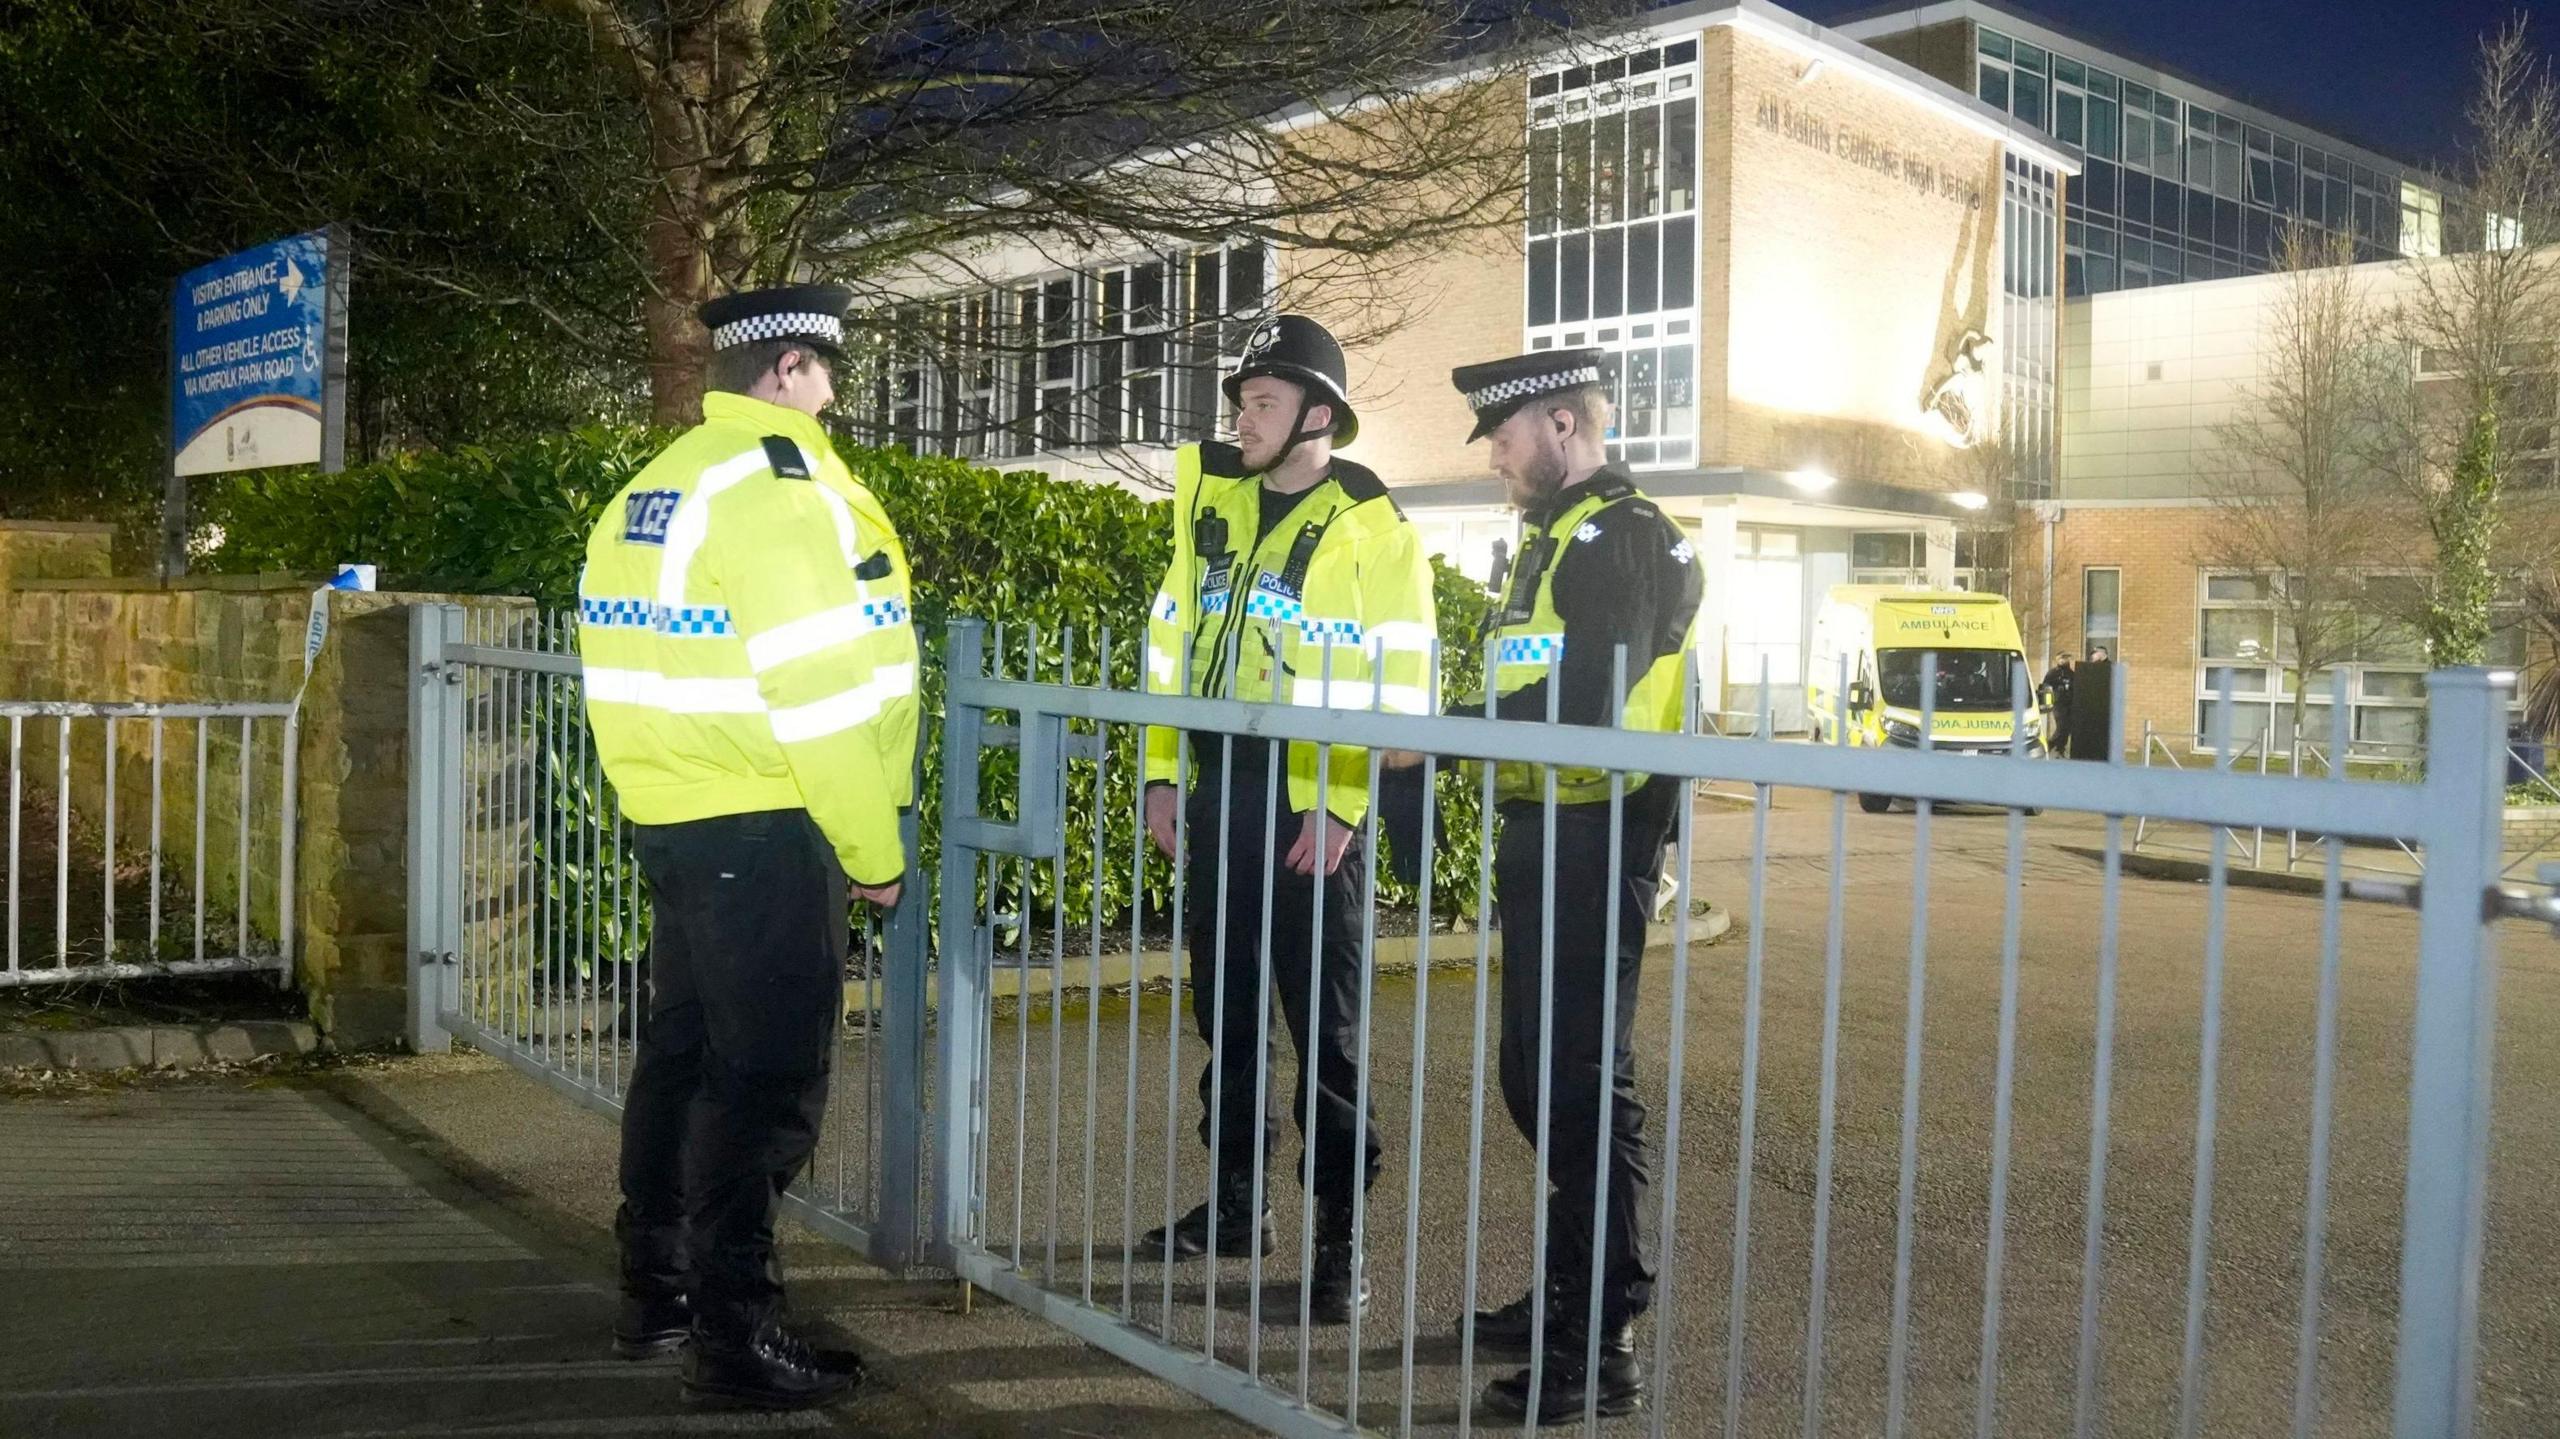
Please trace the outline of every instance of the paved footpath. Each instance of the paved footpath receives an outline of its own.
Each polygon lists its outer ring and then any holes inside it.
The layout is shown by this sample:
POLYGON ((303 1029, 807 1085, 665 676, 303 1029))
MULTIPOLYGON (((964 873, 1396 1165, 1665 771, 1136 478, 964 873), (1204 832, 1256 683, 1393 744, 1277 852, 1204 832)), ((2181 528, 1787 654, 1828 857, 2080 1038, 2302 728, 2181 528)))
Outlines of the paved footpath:
POLYGON ((611 1253, 600 1209, 609 1202, 611 1128, 527 1089, 486 1061, 461 1060, 340 1073, 321 1085, 231 1079, 0 1099, 0 1436, 135 1439, 151 1436, 641 1436, 760 1432, 1133 1436, 1241 1433, 1180 1395, 994 1304, 962 1318, 948 1286, 903 1284, 811 1242, 793 1248, 804 1306, 876 1356, 872 1391, 830 1412, 774 1416, 689 1408, 678 1399, 674 1362, 618 1363, 604 1349, 613 1306, 611 1253), (513 1115, 516 1138, 499 1150, 450 1143, 413 1122, 402 1096, 422 1092, 436 1109, 513 1115))

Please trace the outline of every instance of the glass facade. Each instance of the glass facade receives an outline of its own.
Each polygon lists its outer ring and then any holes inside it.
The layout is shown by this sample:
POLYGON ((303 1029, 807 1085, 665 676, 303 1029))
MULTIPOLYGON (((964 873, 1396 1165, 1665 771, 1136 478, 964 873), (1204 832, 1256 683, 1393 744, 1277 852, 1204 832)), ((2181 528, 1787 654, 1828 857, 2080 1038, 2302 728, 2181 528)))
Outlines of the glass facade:
POLYGON ((2298 222, 2352 238, 2360 260, 2380 260, 2423 251, 2435 238, 2436 198, 2394 170, 2379 170, 2339 153, 2310 132, 2276 132, 1991 28, 1976 28, 1974 91, 1983 101, 2086 153, 2086 170, 2069 185, 2065 231, 2066 291, 2073 295, 2270 271, 2279 227, 2298 222))
POLYGON ((1161 255, 1041 277, 902 308, 892 316, 888 349, 872 369, 864 438, 925 453, 988 461, 1126 445, 1169 445, 1228 430, 1233 419, 1217 382, 1270 302, 1268 251, 1254 244, 1161 255))
POLYGON ((1611 356, 1607 377, 1618 410, 1610 457, 1637 469, 1695 464, 1699 429, 1697 313, 1700 87, 1697 40, 1686 41, 1536 75, 1530 80, 1525 332, 1530 349, 1596 347, 1611 356))
POLYGON ((1994 499, 2028 500, 2052 497, 2057 464, 2056 397, 2058 382, 2059 317, 2055 258, 2061 238, 2057 201, 2059 173, 2012 153, 2007 154, 2003 204, 2004 314, 2002 344, 2002 432, 2014 463, 2011 494, 1994 499))

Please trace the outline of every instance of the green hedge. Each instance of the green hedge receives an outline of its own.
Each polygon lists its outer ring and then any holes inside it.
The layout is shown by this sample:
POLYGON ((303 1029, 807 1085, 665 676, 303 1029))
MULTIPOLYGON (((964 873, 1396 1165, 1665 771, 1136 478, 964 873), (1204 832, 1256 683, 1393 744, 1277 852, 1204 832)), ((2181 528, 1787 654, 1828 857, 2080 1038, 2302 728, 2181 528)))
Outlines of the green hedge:
MULTIPOLYGON (((509 447, 405 455, 331 476, 305 471, 268 472, 203 487, 203 517, 222 533, 206 567, 231 572, 325 571, 342 560, 377 564, 383 588, 531 596, 547 609, 572 608, 586 536, 603 505, 673 436, 663 431, 595 426, 509 447)), ((905 542, 913 568, 917 629, 927 651, 923 697, 929 732, 941 710, 945 623, 955 615, 1005 622, 1008 673, 1021 674, 1026 636, 1037 633, 1041 677, 1058 676, 1072 635, 1074 680, 1094 683, 1100 627, 1112 628, 1111 683, 1126 688, 1138 683, 1144 616, 1168 558, 1169 528, 1161 507, 1115 487, 1074 483, 886 450, 847 448, 844 458, 882 501, 905 542)), ((1115 734, 1105 777, 1100 898, 1107 924, 1126 925, 1136 813, 1134 738, 1115 734)), ((1443 918, 1475 912, 1476 790, 1453 773, 1441 781, 1447 832, 1434 873, 1434 909, 1443 918)), ((1436 580, 1449 693, 1471 691, 1481 667, 1475 641, 1487 603, 1481 587, 1441 565, 1436 580)), ((1095 901, 1090 760, 1072 766, 1063 898, 1072 929, 1095 901)), ((928 745, 923 797, 925 864, 938 857, 939 744, 928 745)), ((1015 774, 1010 752, 987 756, 982 783, 987 805, 1000 813, 1010 804, 1015 774)), ((1030 873, 1032 914, 1046 915, 1058 897, 1049 865, 1030 873)), ((1166 894, 1170 874, 1150 849, 1151 892, 1166 894)), ((1381 897, 1406 905, 1414 897, 1381 873, 1381 897)), ((1017 899, 1008 880, 996 899, 1006 909, 1017 899)))

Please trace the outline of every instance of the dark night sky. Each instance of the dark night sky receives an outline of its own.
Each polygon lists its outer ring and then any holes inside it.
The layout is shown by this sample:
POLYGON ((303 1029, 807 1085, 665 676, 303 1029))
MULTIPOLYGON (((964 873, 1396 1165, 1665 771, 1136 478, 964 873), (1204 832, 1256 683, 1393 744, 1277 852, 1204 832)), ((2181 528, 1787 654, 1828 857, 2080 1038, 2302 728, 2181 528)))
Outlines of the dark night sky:
MULTIPOLYGON (((2560 50, 2560 5, 2520 6, 2513 0, 1993 0, 2011 9, 2167 70, 2180 72, 2224 94, 2392 156, 2419 162, 2448 162, 2457 148, 2478 38, 2521 8, 2531 19, 2535 46, 2547 56, 2560 50)), ((1825 24, 1877 8, 1877 0, 1777 0, 1780 4, 1825 24)))

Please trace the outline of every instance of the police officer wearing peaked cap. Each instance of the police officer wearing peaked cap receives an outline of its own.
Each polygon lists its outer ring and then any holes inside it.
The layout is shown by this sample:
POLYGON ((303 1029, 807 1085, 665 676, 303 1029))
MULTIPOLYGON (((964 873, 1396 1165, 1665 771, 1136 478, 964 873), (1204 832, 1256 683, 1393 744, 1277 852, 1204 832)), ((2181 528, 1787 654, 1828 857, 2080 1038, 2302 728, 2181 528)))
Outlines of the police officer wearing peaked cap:
POLYGON ((816 417, 831 401, 848 293, 837 286, 794 286, 729 295, 700 309, 711 343, 703 421, 652 461, 606 507, 589 539, 580 584, 580 645, 587 710, 602 764, 635 828, 653 916, 647 1002, 625 1105, 618 1219, 623 1295, 614 1349, 635 1360, 684 1346, 685 1393, 782 1409, 822 1403, 850 1389, 862 1372, 853 1354, 816 1348, 779 1326, 783 1290, 773 1237, 779 1199, 810 1157, 824 1110, 849 933, 848 894, 893 905, 907 869, 897 811, 911 801, 917 670, 905 552, 880 505, 837 456, 816 417))
MULTIPOLYGON (((1357 1040, 1365 1001, 1360 938, 1367 856, 1359 832, 1370 802, 1367 751, 1217 734, 1193 735, 1188 795, 1175 731, 1148 731, 1146 817, 1157 846, 1186 865, 1192 1014, 1211 1051, 1200 1078, 1202 1142, 1213 1145, 1211 1196, 1188 1215, 1142 1239, 1138 1256, 1248 1255, 1270 1247, 1268 1208, 1252 1205, 1257 1132, 1266 1162, 1277 1118, 1255 1106, 1258 1070, 1272 1110, 1284 1085, 1265 1070, 1273 1051, 1261 1031, 1264 975, 1316 1093, 1290 1084, 1302 1137, 1313 1157, 1314 1272, 1307 1279, 1307 1313, 1318 1322, 1346 1322, 1367 1297, 1353 1230, 1355 1199, 1376 1177, 1380 1154, 1373 1123, 1357 1102, 1357 1040), (1176 854, 1176 811, 1187 818, 1188 854, 1176 854)), ((1332 452, 1358 434, 1339 343, 1314 319, 1283 313, 1259 324, 1223 386, 1237 413, 1237 443, 1188 445, 1178 452, 1173 559, 1149 616, 1147 689, 1258 702, 1420 713, 1428 707, 1434 616, 1431 569, 1413 529, 1373 472, 1332 452)))
MULTIPOLYGON (((1542 1028, 1552 1027, 1550 1106, 1543 1123, 1550 1199, 1543 1326, 1535 1294, 1474 1316, 1475 1343, 1541 1363, 1537 1422, 1578 1419, 1593 1389, 1599 1414, 1629 1413, 1643 1403, 1644 1378, 1632 1352, 1631 1323, 1651 1304, 1654 1276, 1646 1113, 1634 1086, 1631 1040, 1646 932, 1684 783, 1625 775, 1617 872, 1612 876, 1608 772, 1559 766, 1550 811, 1543 768, 1506 762, 1495 767, 1500 828, 1494 878, 1503 948, 1500 1072, 1505 1103, 1524 1138, 1540 1143, 1538 1055, 1542 1028), (1594 1243, 1600 1249, 1600 1363, 1595 1373, 1586 1366, 1594 1243), (1617 971, 1614 1053, 1600 1053, 1606 965, 1617 971), (1542 1013, 1542 949, 1552 932, 1552 1011, 1542 1013), (1543 862, 1550 813, 1555 830, 1553 876, 1543 862), (1614 954, 1605 943, 1612 904, 1619 924, 1614 954), (1602 1149, 1608 1154, 1605 1186, 1593 1184, 1602 1149), (1611 1098, 1603 1132, 1603 1075, 1611 1098), (1530 1356, 1535 1330, 1545 1355, 1530 1356)), ((1599 350, 1561 350, 1458 368, 1451 377, 1476 415, 1469 441, 1484 439, 1525 527, 1500 605, 1488 623, 1497 644, 1490 681, 1497 717, 1591 726, 1615 723, 1631 730, 1678 731, 1686 721, 1688 664, 1703 584, 1693 545, 1605 456, 1611 412, 1599 350), (1625 652, 1624 686, 1612 688, 1615 655, 1625 652)), ((1529 1410, 1529 1370, 1490 1385, 1487 1407, 1517 1418, 1529 1410)), ((1455 713, 1482 713, 1482 700, 1451 706, 1455 713)))

